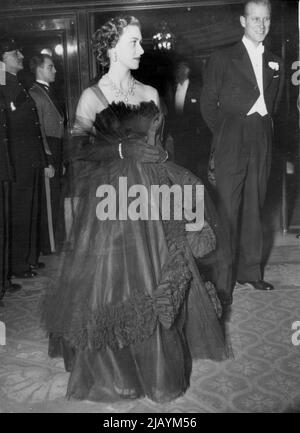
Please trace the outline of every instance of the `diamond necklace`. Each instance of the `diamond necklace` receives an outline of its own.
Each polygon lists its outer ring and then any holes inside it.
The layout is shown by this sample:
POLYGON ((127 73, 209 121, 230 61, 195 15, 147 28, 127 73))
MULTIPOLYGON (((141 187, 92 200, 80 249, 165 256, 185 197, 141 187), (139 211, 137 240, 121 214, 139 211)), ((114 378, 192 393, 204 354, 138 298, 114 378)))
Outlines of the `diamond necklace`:
POLYGON ((131 76, 128 81, 128 88, 126 92, 119 88, 109 76, 107 73, 107 78, 111 87, 115 94, 116 99, 117 98, 122 97, 125 103, 128 103, 129 97, 134 95, 134 90, 136 82, 136 80, 131 76))

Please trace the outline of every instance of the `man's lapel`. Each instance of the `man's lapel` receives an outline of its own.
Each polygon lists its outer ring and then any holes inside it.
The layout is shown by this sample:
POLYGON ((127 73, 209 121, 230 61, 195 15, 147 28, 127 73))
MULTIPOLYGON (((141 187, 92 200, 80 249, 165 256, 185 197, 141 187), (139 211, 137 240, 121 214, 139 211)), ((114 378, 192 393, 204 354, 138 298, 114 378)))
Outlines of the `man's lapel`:
POLYGON ((36 82, 33 84, 38 87, 43 94, 46 95, 46 96, 51 104, 55 109, 60 117, 62 118, 63 116, 62 112, 61 112, 52 99, 49 93, 50 89, 48 91, 43 84, 36 82))
POLYGON ((245 46, 244 46, 243 42, 240 41, 240 42, 236 44, 232 60, 235 65, 240 72, 251 82, 256 86, 257 82, 254 70, 249 56, 245 46))
POLYGON ((49 89, 46 85, 36 81, 34 84, 40 88, 44 91, 44 93, 48 94, 49 90, 49 89))
POLYGON ((269 67, 268 63, 271 61, 273 61, 273 58, 268 50, 265 50, 264 54, 263 55, 263 82, 264 90, 269 86, 272 81, 274 73, 274 71, 273 69, 269 67))

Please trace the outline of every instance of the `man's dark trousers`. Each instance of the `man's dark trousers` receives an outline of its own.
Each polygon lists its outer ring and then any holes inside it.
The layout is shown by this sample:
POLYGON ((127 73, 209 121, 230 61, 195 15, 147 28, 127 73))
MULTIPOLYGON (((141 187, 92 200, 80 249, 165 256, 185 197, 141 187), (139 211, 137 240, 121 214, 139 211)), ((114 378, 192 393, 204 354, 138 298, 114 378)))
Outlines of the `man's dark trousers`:
POLYGON ((271 162, 271 151, 273 131, 271 118, 278 108, 284 82, 284 68, 282 60, 265 47, 262 60, 263 92, 267 115, 262 117, 257 112, 247 116, 260 96, 260 91, 254 70, 247 50, 243 42, 238 43, 213 53, 208 63, 200 102, 203 117, 213 134, 210 165, 211 181, 215 176, 215 184, 220 203, 220 209, 225 221, 230 222, 232 258, 228 258, 228 262, 234 263, 237 268, 237 275, 233 275, 232 287, 236 280, 241 281, 261 280, 262 244, 262 230, 261 213, 266 191, 271 162), (241 231, 239 234, 238 225, 241 220, 241 231), (237 238, 240 242, 237 246, 237 238))
POLYGON ((262 117, 257 112, 249 116, 233 115, 226 119, 226 123, 222 129, 222 136, 226 135, 227 146, 217 146, 214 156, 216 186, 221 210, 227 218, 230 224, 232 257, 238 256, 237 269, 237 280, 252 281, 262 279, 261 268, 263 241, 261 214, 266 192, 271 163, 272 129, 272 121, 269 115, 262 117), (239 219, 242 224, 239 226, 239 219), (240 240, 237 246, 237 239, 240 240))

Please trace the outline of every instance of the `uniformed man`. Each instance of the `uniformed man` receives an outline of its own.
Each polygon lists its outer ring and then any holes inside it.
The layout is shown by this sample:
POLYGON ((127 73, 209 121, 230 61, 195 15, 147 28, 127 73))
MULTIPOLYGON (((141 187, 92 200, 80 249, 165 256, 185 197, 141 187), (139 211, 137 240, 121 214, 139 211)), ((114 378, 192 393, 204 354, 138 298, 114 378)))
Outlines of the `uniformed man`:
POLYGON ((7 134, 7 116, 5 102, 2 92, 2 87, 5 83, 5 73, 1 68, 0 85, 0 299, 2 299, 6 291, 14 292, 21 289, 21 285, 11 282, 9 277, 10 269, 9 255, 10 253, 10 190, 11 182, 13 179, 13 173, 9 154, 7 134))
POLYGON ((0 59, 5 65, 5 84, 2 88, 8 117, 8 142, 11 159, 14 170, 14 180, 11 186, 11 275, 18 278, 33 278, 36 274, 35 269, 44 265, 37 262, 38 192, 40 183, 41 169, 47 166, 46 156, 44 150, 36 107, 32 98, 17 78, 17 73, 23 69, 23 55, 14 39, 7 37, 0 39, 0 59))
POLYGON ((64 169, 63 162, 64 115, 50 84, 55 82, 56 70, 51 56, 44 54, 34 55, 30 61, 30 69, 37 79, 29 91, 36 104, 38 112, 45 151, 50 164, 44 171, 44 178, 42 184, 41 218, 40 241, 40 247, 42 254, 49 254, 56 251, 55 235, 57 230, 58 220, 60 214, 59 210, 61 187, 61 179, 64 169))

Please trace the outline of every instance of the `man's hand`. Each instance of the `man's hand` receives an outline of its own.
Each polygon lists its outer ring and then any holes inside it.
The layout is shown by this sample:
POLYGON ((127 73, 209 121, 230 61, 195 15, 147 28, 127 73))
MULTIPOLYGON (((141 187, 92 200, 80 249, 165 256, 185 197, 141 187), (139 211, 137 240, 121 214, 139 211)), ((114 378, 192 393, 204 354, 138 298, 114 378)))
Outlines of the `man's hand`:
POLYGON ((157 163, 165 161, 167 155, 165 150, 160 146, 154 146, 146 144, 146 137, 144 138, 128 138, 122 141, 122 154, 124 158, 129 158, 145 163, 157 163))
POLYGON ((50 166, 44 168, 45 176, 49 178, 55 177, 54 176, 55 174, 55 170, 53 166, 52 165, 48 165, 50 166))

